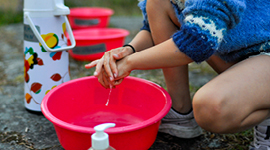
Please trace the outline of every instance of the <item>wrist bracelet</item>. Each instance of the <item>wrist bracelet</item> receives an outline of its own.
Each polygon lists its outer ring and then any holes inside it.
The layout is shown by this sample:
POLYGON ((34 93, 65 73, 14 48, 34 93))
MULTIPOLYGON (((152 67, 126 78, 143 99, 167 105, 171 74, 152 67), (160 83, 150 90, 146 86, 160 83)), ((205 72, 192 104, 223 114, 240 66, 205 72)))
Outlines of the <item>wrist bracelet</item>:
POLYGON ((129 44, 126 44, 122 46, 125 47, 127 46, 132 48, 134 54, 136 52, 134 47, 133 46, 129 44))

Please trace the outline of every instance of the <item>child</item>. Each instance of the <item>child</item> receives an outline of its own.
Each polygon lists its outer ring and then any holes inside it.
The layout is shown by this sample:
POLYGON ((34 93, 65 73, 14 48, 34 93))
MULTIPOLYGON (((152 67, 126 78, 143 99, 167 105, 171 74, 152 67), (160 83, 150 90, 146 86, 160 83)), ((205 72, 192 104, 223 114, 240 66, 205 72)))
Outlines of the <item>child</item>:
POLYGON ((124 77, 128 76, 132 70, 138 69, 142 70, 162 68, 166 82, 167 88, 173 102, 171 111, 162 119, 162 123, 159 130, 181 138, 191 138, 199 136, 201 133, 200 127, 211 132, 220 133, 234 133, 254 127, 254 141, 249 148, 255 150, 270 149, 270 134, 267 132, 270 125, 270 106, 270 64, 270 0, 264 0, 175 0, 143 0, 139 4, 144 16, 144 25, 141 30, 129 44, 105 53, 101 59, 95 60, 84 67, 89 68, 96 66, 96 70, 94 74, 102 85, 106 88, 120 84, 124 77), (205 60, 219 75, 198 90, 191 101, 188 83, 188 64, 192 62, 200 63, 205 60))

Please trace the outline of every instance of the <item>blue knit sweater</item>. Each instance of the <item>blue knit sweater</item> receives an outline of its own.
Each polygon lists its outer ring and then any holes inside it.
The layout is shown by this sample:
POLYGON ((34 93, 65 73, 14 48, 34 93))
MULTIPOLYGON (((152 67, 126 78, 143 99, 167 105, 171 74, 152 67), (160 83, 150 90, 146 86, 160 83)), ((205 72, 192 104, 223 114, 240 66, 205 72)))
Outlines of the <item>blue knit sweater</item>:
MULTIPOLYGON (((219 56, 224 60, 228 62, 234 61, 238 61, 247 57, 250 55, 262 52, 270 52, 270 0, 186 0, 184 4, 179 1, 181 0, 175 0, 176 4, 172 3, 178 20, 181 24, 181 28, 177 32, 172 35, 173 40, 181 52, 183 52, 193 60, 198 63, 208 59, 211 55, 215 54, 219 56)), ((137 5, 141 8, 144 18, 142 29, 150 31, 147 17, 146 6, 147 0, 143 0, 137 5)))

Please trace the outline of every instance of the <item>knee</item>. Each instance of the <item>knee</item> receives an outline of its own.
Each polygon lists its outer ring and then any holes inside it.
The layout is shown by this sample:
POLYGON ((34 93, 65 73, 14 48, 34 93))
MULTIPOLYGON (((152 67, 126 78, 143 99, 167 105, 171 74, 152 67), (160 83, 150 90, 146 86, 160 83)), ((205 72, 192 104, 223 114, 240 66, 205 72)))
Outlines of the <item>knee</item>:
POLYGON ((215 90, 207 90, 201 89, 194 95, 193 102, 194 116, 199 126, 208 131, 216 133, 228 133, 232 130, 231 129, 234 124, 230 117, 232 115, 230 111, 229 112, 226 103, 226 96, 223 95, 215 90))

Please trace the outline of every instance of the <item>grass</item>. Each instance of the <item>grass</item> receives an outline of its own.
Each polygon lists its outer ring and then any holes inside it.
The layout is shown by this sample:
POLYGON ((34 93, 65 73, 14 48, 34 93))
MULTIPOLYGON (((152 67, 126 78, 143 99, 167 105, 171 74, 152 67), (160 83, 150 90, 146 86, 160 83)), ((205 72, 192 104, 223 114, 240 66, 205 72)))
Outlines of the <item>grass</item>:
POLYGON ((138 1, 136 0, 86 0, 88 1, 82 0, 75 0, 77 1, 71 0, 65 0, 65 5, 71 8, 74 7, 104 7, 109 8, 114 10, 114 15, 117 16, 128 16, 141 15, 141 12, 138 6, 137 7, 138 1))
MULTIPOLYGON (((136 0, 75 0, 65 0, 65 5, 69 7, 69 8, 78 7, 100 7, 109 8, 113 10, 114 12, 113 16, 137 16, 141 15, 141 12, 138 6, 137 7, 138 1, 136 0)), ((15 11, 11 9, 3 10, 5 9, 0 9, 0 26, 3 25, 11 24, 16 23, 22 23, 23 21, 23 10, 17 11, 15 11)))
POLYGON ((17 12, 10 10, 0 10, 0 26, 3 25, 11 24, 16 23, 22 23, 23 21, 23 13, 22 11, 18 12, 17 12))

